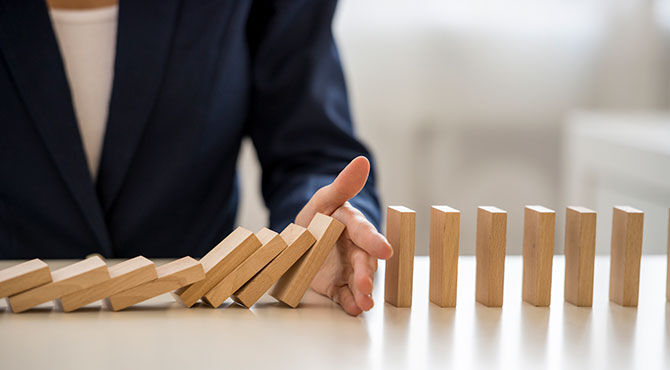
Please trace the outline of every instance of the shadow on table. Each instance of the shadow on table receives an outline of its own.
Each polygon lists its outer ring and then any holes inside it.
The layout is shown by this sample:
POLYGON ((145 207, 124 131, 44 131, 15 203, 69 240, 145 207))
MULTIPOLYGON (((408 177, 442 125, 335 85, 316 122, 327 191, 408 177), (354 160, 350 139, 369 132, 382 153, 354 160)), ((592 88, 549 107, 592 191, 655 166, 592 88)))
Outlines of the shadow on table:
POLYGON ((570 367, 577 367, 582 368, 590 366, 593 362, 593 357, 594 353, 592 343, 592 331, 593 311, 592 307, 579 307, 563 301, 562 312, 562 342, 566 356, 565 361, 570 367))
POLYGON ((607 356, 610 361, 615 361, 615 363, 609 363, 607 368, 633 368, 634 361, 633 359, 637 317, 638 311, 636 307, 623 307, 611 302, 608 304, 607 332, 613 347, 607 350, 617 354, 616 356, 607 356))
POLYGON ((520 348, 523 348, 524 356, 528 356, 529 363, 534 363, 541 364, 546 357, 549 327, 549 320, 551 312, 550 307, 537 307, 522 301, 520 308, 520 348))
POLYGON ((473 347, 478 349, 474 354, 479 358, 473 359, 474 363, 481 361, 492 366, 497 364, 501 357, 501 338, 500 334, 501 320, 503 312, 503 308, 497 307, 488 307, 476 301, 474 308, 474 339, 476 342, 473 347))

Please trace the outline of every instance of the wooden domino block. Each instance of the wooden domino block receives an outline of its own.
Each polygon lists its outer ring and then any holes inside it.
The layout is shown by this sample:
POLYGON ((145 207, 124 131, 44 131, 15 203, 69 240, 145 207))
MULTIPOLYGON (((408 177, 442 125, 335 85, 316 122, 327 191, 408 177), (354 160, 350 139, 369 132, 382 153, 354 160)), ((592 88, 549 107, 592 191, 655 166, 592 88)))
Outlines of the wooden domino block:
POLYGON ((441 307, 455 307, 457 296, 457 281, 459 246, 460 211, 446 206, 431 206, 430 227, 430 274, 429 297, 431 302, 441 307))
POLYGON ((413 275, 415 240, 416 212, 403 206, 389 206, 387 209, 387 216, 386 235, 389 242, 393 249, 393 256, 386 261, 385 276, 385 301, 397 307, 411 307, 412 301, 413 275))
POLYGON ((325 261, 329 253, 335 245, 344 229, 344 224, 333 218, 317 212, 307 228, 316 239, 316 241, 310 249, 283 275, 272 290, 271 295, 278 300, 294 308, 298 305, 314 278, 325 261))
POLYGON ((476 242, 476 301, 486 306, 493 307, 502 307, 503 301, 504 274, 506 247, 506 233, 507 215, 506 211, 490 206, 478 207, 477 219, 476 242))
POLYGON ((109 272, 107 267, 103 260, 98 257, 92 257, 57 270, 52 273, 52 282, 40 286, 16 295, 9 297, 9 304, 13 312, 22 312, 40 304, 63 297, 64 296, 100 283, 110 278, 109 272))
POLYGON ((577 306, 586 307, 591 307, 593 298, 596 221, 597 216, 596 212, 582 207, 568 207, 566 211, 564 252, 565 256, 565 282, 564 293, 565 301, 577 306))
POLYGON ((279 234, 265 227, 256 234, 262 246, 223 279, 203 297, 204 301, 213 307, 218 307, 228 298, 248 281, 287 247, 287 243, 281 238, 279 234))
POLYGON ((523 259, 523 283, 522 294, 523 300, 535 306, 546 307, 550 305, 551 298, 552 269, 554 250, 555 222, 555 211, 542 206, 526 206, 524 210, 523 259))
POLYGON ((48 283, 52 281, 52 277, 48 265, 39 259, 33 259, 5 269, 0 272, 0 298, 11 296, 22 292, 48 283))
POLYGON ((206 275, 205 279, 186 287, 182 288, 172 293, 176 300, 182 303, 187 307, 192 306, 226 276, 230 273, 261 246, 261 243, 258 239, 252 232, 241 227, 238 227, 200 260, 206 275))
POLYGON ((295 224, 289 224, 279 235, 288 245, 281 253, 248 282, 233 294, 233 299, 237 302, 249 308, 258 301, 264 293, 268 291, 294 263, 300 259, 316 240, 314 236, 305 228, 295 224))
POLYGON ((207 277, 201 263, 190 257, 184 257, 175 261, 163 265, 156 268, 157 274, 157 278, 140 285, 110 296, 104 300, 106 305, 114 311, 118 311, 136 304, 194 283, 201 281, 207 277))
POLYGON ((628 206, 618 206, 613 209, 612 231, 610 265, 610 281, 609 296, 611 301, 624 306, 638 306, 639 284, 644 212, 628 206))
POLYGON ((117 264, 109 268, 110 279, 101 283, 79 291, 63 296, 60 300, 60 305, 65 312, 70 312, 86 305, 137 286, 157 278, 156 268, 153 262, 141 256, 139 256, 117 264))

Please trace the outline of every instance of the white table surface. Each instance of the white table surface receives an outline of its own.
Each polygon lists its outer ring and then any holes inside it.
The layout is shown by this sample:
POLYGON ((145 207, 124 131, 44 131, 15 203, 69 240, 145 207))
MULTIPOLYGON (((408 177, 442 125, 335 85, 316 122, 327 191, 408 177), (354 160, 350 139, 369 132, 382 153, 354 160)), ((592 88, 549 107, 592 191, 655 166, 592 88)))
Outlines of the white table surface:
MULTIPOLYGON (((670 368, 670 305, 665 300, 666 256, 643 256, 639 308, 625 308, 608 302, 608 257, 596 257, 594 308, 579 308, 563 302, 563 257, 556 256, 554 262, 552 304, 550 308, 537 308, 521 302, 522 259, 518 256, 507 257, 503 309, 488 308, 474 302, 475 262, 473 256, 460 257, 457 309, 443 309, 428 303, 428 257, 416 257, 413 308, 399 309, 383 303, 383 263, 381 263, 375 284, 375 308, 357 318, 348 316, 327 299, 309 291, 298 309, 287 308, 266 296, 249 311, 228 301, 220 309, 211 309, 200 305, 191 309, 183 308, 164 295, 122 312, 107 312, 97 303, 74 313, 53 311, 50 304, 21 314, 11 314, 4 305, 0 306, 0 369, 94 368, 99 369, 152 368, 289 368, 293 369, 396 368, 499 368, 522 369, 554 368, 622 369, 641 368, 646 370, 670 368)), ((64 261, 48 261, 53 266, 62 266, 64 261)), ((0 262, 0 268, 8 267, 13 262, 0 262)))

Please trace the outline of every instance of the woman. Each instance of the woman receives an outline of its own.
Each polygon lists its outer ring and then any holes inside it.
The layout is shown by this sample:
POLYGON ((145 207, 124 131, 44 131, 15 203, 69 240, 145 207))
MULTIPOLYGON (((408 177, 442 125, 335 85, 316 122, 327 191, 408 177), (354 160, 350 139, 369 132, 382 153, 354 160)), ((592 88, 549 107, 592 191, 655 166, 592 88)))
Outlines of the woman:
POLYGON ((130 1, 119 4, 112 0, 0 0, 0 186, 0 258, 79 258, 94 251, 108 257, 129 257, 141 254, 150 257, 202 256, 232 230, 238 199, 235 165, 242 137, 252 138, 263 171, 262 192, 270 214, 270 227, 278 231, 292 221, 306 226, 316 212, 331 214, 348 227, 312 284, 312 288, 338 302, 348 314, 356 315, 372 307, 372 281, 378 258, 388 258, 392 252, 387 240, 376 231, 380 211, 365 147, 354 137, 343 75, 330 27, 336 2, 327 0, 229 1, 130 1))

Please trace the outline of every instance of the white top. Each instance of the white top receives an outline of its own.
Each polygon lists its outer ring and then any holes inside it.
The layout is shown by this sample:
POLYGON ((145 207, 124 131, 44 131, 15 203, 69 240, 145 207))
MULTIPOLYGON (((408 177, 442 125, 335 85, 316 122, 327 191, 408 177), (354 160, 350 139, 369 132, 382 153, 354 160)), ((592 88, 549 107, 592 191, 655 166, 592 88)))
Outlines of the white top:
POLYGON ((88 10, 73 10, 51 9, 50 14, 54 31, 57 38, 72 96, 73 105, 90 171, 94 180, 97 175, 107 119, 112 86, 116 41, 118 5, 88 10))

